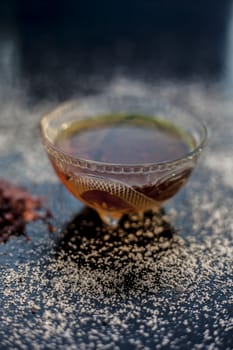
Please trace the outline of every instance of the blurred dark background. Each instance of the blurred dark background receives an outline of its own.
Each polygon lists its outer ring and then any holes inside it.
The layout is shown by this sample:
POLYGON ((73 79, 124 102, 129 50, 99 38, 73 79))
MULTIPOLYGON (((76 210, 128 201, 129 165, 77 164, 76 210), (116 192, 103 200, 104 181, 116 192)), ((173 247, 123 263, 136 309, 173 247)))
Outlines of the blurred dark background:
POLYGON ((42 99, 56 97, 62 100, 75 93, 89 92, 98 89, 98 85, 118 76, 125 76, 150 82, 156 82, 162 80, 183 81, 196 80, 204 82, 213 82, 221 80, 231 80, 231 23, 232 19, 231 0, 188 0, 120 0, 116 1, 106 0, 39 1, 21 0, 0 1, 0 85, 5 86, 23 86, 32 97, 42 99))

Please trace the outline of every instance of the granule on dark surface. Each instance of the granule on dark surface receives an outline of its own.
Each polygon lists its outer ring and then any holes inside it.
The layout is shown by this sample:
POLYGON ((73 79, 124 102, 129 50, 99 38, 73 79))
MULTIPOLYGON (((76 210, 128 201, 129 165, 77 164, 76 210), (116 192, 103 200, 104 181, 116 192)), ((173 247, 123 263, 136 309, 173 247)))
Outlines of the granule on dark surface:
MULTIPOLYGON (((61 188, 44 153, 39 141, 35 136, 39 115, 32 118, 32 112, 17 106, 18 119, 12 111, 9 117, 2 107, 1 122, 12 132, 17 129, 18 137, 24 142, 14 143, 0 136, 3 147, 8 153, 0 159, 1 165, 8 159, 14 159, 10 166, 1 168, 3 178, 8 178, 9 174, 20 183, 25 183, 34 193, 45 194, 59 224, 59 230, 52 236, 40 220, 26 227, 31 240, 27 242, 21 237, 13 237, 0 247, 0 350, 16 349, 55 350, 69 349, 74 350, 188 350, 232 350, 233 322, 233 221, 231 213, 233 206, 233 121, 233 100, 220 95, 221 86, 209 90, 193 85, 180 87, 176 84, 147 89, 142 85, 136 86, 137 90, 141 89, 149 96, 149 100, 165 96, 165 100, 180 101, 198 116, 206 117, 212 132, 208 147, 205 151, 187 186, 165 206, 165 211, 146 213, 143 219, 136 215, 124 217, 117 229, 109 229, 103 225, 96 213, 89 209, 85 209, 61 188), (22 114, 24 118, 25 128, 16 128, 22 114), (19 149, 24 157, 13 157, 19 149)), ((128 92, 135 89, 135 82, 124 86, 115 83, 114 92, 124 89, 128 92)))
MULTIPOLYGON (((50 211, 44 208, 42 199, 33 197, 29 192, 22 188, 13 184, 6 180, 0 179, 0 243, 6 242, 12 236, 16 236, 25 235, 26 225, 28 223, 40 219, 46 221, 51 217, 50 211)), ((52 227, 51 223, 48 223, 49 227, 52 231, 52 227)))

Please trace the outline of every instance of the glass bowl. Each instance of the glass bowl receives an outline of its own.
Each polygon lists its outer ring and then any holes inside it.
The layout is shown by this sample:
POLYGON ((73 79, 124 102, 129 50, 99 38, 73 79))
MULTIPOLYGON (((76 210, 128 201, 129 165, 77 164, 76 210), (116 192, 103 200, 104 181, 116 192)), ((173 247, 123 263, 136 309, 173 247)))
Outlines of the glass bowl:
MULTIPOLYGON (((205 125, 198 119, 182 109, 142 98, 126 96, 122 97, 96 96, 83 99, 70 101, 59 106, 54 110, 41 118, 40 127, 42 142, 53 167, 60 180, 75 197, 86 205, 95 209, 106 224, 116 226, 122 215, 134 212, 141 213, 151 209, 156 210, 177 193, 187 181, 194 168, 206 142, 207 132, 205 125), (140 126, 142 114, 147 123, 160 123, 158 129, 163 125, 171 125, 177 134, 185 136, 186 140, 190 139, 188 151, 182 153, 177 157, 160 161, 153 160, 153 152, 156 152, 156 147, 151 149, 152 161, 134 160, 111 162, 92 159, 91 157, 83 157, 78 148, 75 154, 62 147, 57 141, 61 131, 65 131, 74 123, 81 123, 92 120, 101 115, 110 121, 114 114, 114 123, 126 116, 139 116, 137 120, 137 127, 140 126)), ((137 151, 144 146, 135 136, 135 143, 137 151)), ((162 142, 160 149, 161 154, 165 151, 166 145, 162 142)), ((120 136, 119 145, 124 141, 120 136)), ((130 135, 132 144, 134 136, 130 135)), ((88 138, 87 143, 92 141, 88 138)))

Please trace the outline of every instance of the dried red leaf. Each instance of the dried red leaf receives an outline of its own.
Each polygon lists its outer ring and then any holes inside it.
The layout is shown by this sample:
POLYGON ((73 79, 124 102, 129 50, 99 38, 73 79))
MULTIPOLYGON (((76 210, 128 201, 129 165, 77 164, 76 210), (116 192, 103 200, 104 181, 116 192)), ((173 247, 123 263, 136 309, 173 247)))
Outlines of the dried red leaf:
POLYGON ((40 219, 47 222, 49 231, 52 232, 52 225, 47 220, 52 217, 51 213, 48 209, 43 207, 43 203, 42 199, 33 197, 29 192, 22 188, 14 185, 9 182, 5 180, 0 180, 0 243, 5 242, 13 235, 17 235, 17 236, 25 234, 25 229, 27 223, 40 219))

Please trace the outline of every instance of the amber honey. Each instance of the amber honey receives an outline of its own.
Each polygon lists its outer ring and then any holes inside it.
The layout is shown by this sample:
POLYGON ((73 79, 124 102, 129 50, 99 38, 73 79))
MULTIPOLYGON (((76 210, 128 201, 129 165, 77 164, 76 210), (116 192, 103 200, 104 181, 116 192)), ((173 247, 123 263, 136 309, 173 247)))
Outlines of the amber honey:
MULTIPOLYGON (((158 118, 138 115, 110 114, 91 118, 87 118, 80 121, 73 121, 62 126, 58 132, 54 144, 58 149, 75 158, 106 165, 110 164, 122 166, 134 165, 143 167, 149 164, 164 163, 180 159, 189 153, 196 145, 193 137, 169 121, 165 121, 158 118)), ((71 168, 60 167, 51 159, 54 167, 59 177, 64 184, 72 193, 77 198, 88 205, 98 210, 101 215, 105 212, 111 212, 111 216, 117 217, 130 212, 142 212, 148 209, 157 208, 166 200, 173 196, 186 181, 192 169, 188 167, 182 168, 177 172, 165 172, 157 175, 148 183, 139 184, 135 183, 131 185, 131 181, 127 181, 127 174, 124 177, 124 181, 117 179, 117 174, 111 175, 80 174, 71 168)), ((128 176, 132 179, 132 171, 128 176)))

